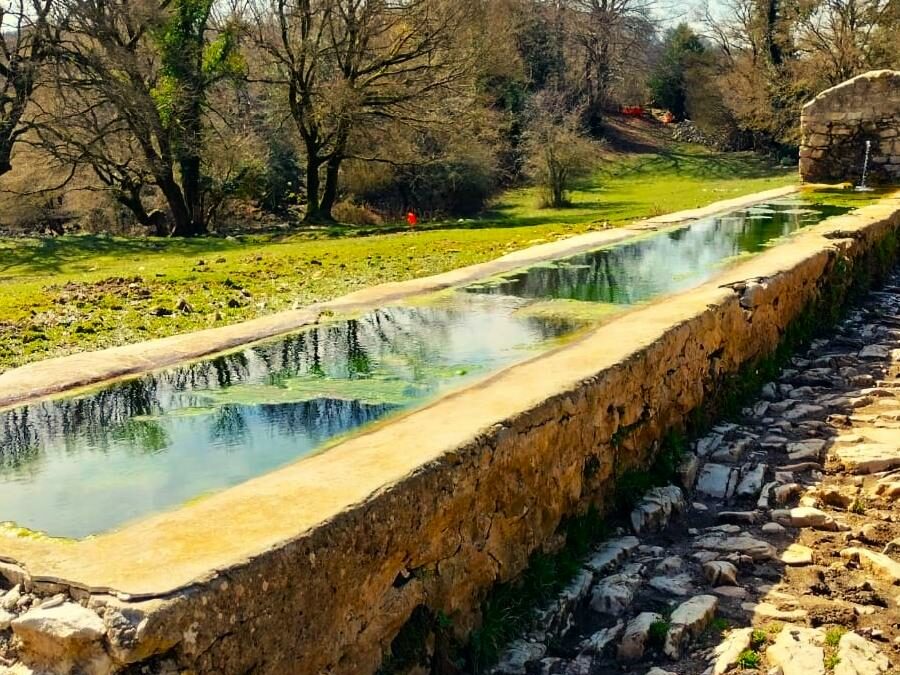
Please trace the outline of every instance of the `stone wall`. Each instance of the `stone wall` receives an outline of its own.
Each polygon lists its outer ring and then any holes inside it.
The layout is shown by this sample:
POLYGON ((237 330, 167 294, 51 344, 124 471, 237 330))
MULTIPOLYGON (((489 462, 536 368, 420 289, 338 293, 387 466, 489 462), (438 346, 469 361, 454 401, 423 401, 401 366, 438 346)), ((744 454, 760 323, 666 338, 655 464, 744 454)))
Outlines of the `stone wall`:
POLYGON ((801 119, 800 175, 805 182, 838 182, 849 181, 856 185, 860 182, 868 140, 871 146, 867 185, 897 184, 900 180, 900 71, 880 70, 863 74, 823 92, 803 107, 801 119))
MULTIPOLYGON (((257 483, 271 493, 286 483, 293 502, 316 499, 315 487, 297 485, 297 476, 312 473, 311 486, 335 484, 408 459, 413 467, 335 515, 246 559, 219 568, 190 585, 158 597, 142 598, 44 575, 30 578, 21 567, 0 564, 0 573, 44 593, 64 592, 101 618, 105 630, 91 631, 92 649, 82 644, 67 665, 92 673, 244 673, 302 675, 368 675, 375 672, 391 642, 418 607, 445 614, 461 637, 478 624, 480 602, 495 583, 520 575, 532 552, 558 545, 560 524, 594 504, 604 508, 613 496, 617 475, 649 465, 659 440, 698 407, 726 376, 774 349, 789 325, 819 300, 837 301, 857 272, 869 272, 893 250, 900 222, 900 200, 864 208, 858 215, 833 219, 729 272, 704 287, 632 313, 551 354, 505 371, 472 389, 452 396, 257 483), (431 441, 449 427, 464 440, 441 452, 431 452, 431 441)), ((47 667, 47 640, 29 640, 25 633, 17 659, 47 667)), ((146 565, 164 565, 166 552, 148 539, 146 565)), ((267 510, 267 495, 259 490, 252 506, 274 520, 285 514, 267 510)), ((218 536, 235 539, 242 535, 236 526, 223 528, 218 536)), ((215 498, 191 508, 220 510, 215 498)))

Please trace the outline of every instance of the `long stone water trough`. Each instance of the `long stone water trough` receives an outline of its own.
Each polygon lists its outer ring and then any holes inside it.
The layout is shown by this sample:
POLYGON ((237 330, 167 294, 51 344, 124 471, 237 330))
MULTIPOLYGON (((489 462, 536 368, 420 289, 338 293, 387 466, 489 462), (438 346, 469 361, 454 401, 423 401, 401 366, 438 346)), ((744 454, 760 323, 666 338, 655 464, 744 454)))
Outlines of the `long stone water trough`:
MULTIPOLYGON (((593 505, 607 507, 617 475, 649 466, 659 439, 686 420, 723 378, 773 351, 792 321, 894 251, 900 226, 900 192, 807 229, 695 289, 635 309, 542 356, 514 366, 341 442, 326 451, 172 511, 144 518, 121 529, 76 541, 39 537, 0 538, 0 573, 10 583, 42 595, 64 594, 63 608, 77 604, 90 610, 79 631, 62 634, 14 624, 21 667, 63 672, 329 673, 333 675, 375 673, 396 635, 420 606, 449 616, 461 636, 478 624, 480 603, 493 584, 517 577, 534 551, 558 545, 559 524, 593 505)), ((316 318, 323 306, 239 326, 37 364, 0 375, 0 406, 16 405, 84 385, 154 369, 294 329, 316 318)), ((542 260, 590 249, 636 232, 618 231, 569 240, 436 278, 374 289, 331 304, 330 308, 358 308, 423 291, 452 286, 542 260)), ((753 197, 669 219, 697 217, 785 194, 790 190, 753 197)), ((44 627, 63 620, 50 606, 44 627)))

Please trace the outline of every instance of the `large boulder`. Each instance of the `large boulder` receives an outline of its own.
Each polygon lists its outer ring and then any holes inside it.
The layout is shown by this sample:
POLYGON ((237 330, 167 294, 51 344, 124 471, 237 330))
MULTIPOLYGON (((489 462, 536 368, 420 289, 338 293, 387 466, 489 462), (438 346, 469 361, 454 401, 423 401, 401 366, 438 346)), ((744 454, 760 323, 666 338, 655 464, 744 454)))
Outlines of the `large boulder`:
POLYGON ((84 673, 88 675, 105 675, 111 671, 112 663, 102 644, 105 633, 105 625, 102 619, 93 611, 73 602, 64 602, 55 606, 33 608, 11 621, 11 627, 21 645, 19 650, 21 661, 53 673, 84 673))

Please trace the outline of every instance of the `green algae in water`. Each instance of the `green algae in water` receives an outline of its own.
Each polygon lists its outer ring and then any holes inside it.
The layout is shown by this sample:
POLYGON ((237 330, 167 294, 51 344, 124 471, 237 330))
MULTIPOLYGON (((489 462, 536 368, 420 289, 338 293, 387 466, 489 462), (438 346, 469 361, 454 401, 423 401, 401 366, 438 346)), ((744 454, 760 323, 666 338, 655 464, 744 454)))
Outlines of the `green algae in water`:
POLYGON ((863 207, 874 203, 887 195, 897 191, 897 187, 881 188, 875 188, 870 191, 858 192, 851 187, 845 188, 803 188, 800 193, 800 203, 807 205, 818 205, 850 209, 863 207))
POLYGON ((42 531, 29 529, 18 525, 11 521, 0 522, 0 538, 4 537, 37 541, 41 541, 52 540, 59 543, 65 543, 75 541, 71 539, 62 537, 53 537, 42 531))
POLYGON ((324 377, 308 377, 286 378, 277 386, 262 384, 237 385, 226 389, 198 392, 199 396, 207 398, 217 406, 230 404, 251 405, 270 405, 310 401, 322 398, 397 406, 407 406, 430 393, 436 380, 445 382, 454 377, 461 377, 476 373, 481 369, 476 366, 447 367, 433 370, 419 382, 411 382, 403 378, 379 375, 363 379, 343 379, 324 377))
POLYGON ((561 319, 584 325, 593 324, 621 313, 623 309, 621 305, 591 302, 567 299, 555 299, 544 301, 539 301, 525 305, 515 311, 516 315, 520 317, 534 317, 548 320, 561 319))

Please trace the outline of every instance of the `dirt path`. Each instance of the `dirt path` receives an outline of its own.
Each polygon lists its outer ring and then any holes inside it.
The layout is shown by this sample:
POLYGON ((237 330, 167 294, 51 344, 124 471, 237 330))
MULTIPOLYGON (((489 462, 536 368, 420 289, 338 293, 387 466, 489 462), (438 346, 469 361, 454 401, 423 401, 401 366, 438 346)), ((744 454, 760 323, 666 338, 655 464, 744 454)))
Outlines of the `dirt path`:
POLYGON ((494 672, 508 674, 690 673, 761 672, 786 675, 839 675, 900 673, 900 407, 900 278, 898 274, 882 292, 874 293, 827 338, 813 343, 806 354, 794 358, 776 382, 769 383, 737 423, 720 425, 696 443, 682 470, 684 492, 674 486, 653 491, 631 515, 632 530, 601 546, 569 588, 537 621, 541 628, 512 646, 494 672))

